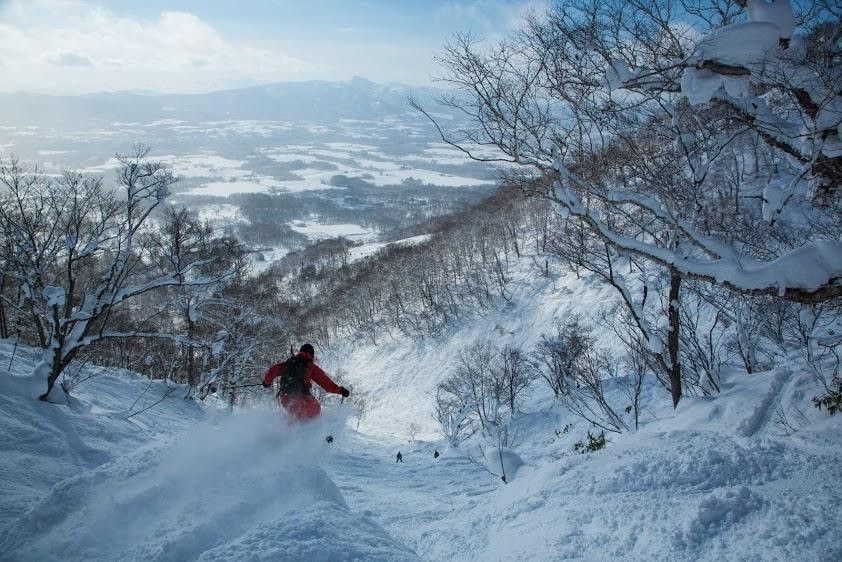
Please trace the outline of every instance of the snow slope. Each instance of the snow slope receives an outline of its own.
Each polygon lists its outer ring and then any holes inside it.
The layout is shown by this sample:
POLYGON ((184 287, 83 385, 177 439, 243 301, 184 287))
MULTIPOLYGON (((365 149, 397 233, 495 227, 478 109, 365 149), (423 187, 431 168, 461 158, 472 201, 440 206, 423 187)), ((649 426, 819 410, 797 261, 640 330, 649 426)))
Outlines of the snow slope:
MULTIPOLYGON (((45 382, 26 376, 40 360, 40 355, 22 346, 15 349, 10 341, 0 341, 0 433, 0 473, 4 474, 0 482, 0 529, 5 528, 23 513, 28 505, 47 494, 54 484, 85 472, 127 453, 160 435, 183 430, 206 418, 206 412, 194 403, 180 399, 169 401, 167 408, 156 408, 154 414, 133 416, 129 421, 123 420, 130 412, 140 410, 146 402, 143 398, 132 408, 133 401, 150 386, 148 380, 128 375, 100 375, 101 369, 89 367, 84 374, 92 377, 79 386, 80 396, 96 396, 95 401, 73 400, 65 407, 46 404, 35 399, 45 388, 45 382)), ((160 383, 154 383, 144 396, 151 401, 157 399, 163 388, 160 383)))
POLYGON ((389 447, 381 440, 354 435, 330 461, 335 467, 335 480, 352 508, 368 513, 392 535, 427 560, 839 560, 842 555, 842 512, 835 508, 842 497, 837 485, 842 473, 842 453, 839 449, 840 420, 813 409, 807 399, 817 391, 810 377, 786 368, 775 372, 730 378, 717 398, 685 398, 675 413, 668 406, 649 413, 654 418, 636 434, 610 436, 607 449, 589 454, 572 454, 570 446, 590 428, 561 413, 530 416, 525 439, 516 448, 528 462, 506 486, 468 457, 467 451, 449 450, 436 460, 432 450, 444 451, 441 443, 394 443, 389 447), (785 411, 799 431, 787 436, 778 421, 777 411, 785 411), (551 429, 573 424, 573 430, 557 439, 551 429), (397 449, 403 453, 403 464, 394 462, 397 449), (362 472, 377 475, 360 481, 362 472))
MULTIPOLYGON (((674 412, 666 392, 654 383, 645 389, 643 425, 637 433, 609 435, 606 449, 588 454, 574 454, 571 447, 591 429, 538 391, 526 402, 517 424, 521 438, 513 448, 526 463, 505 483, 484 468, 475 449, 446 449, 430 419, 431 389, 447 372, 458 347, 485 335, 501 342, 532 343, 552 319, 610 299, 605 289, 571 274, 533 280, 525 267, 511 286, 511 304, 466 318, 439 337, 425 341, 391 340, 360 346, 329 358, 329 368, 344 367, 355 388, 374 392, 373 407, 356 432, 345 426, 351 413, 332 401, 318 424, 292 428, 263 394, 255 408, 234 412, 183 400, 181 388, 150 408, 166 387, 123 372, 82 367, 81 376, 96 375, 78 386, 66 407, 36 401, 44 383, 29 378, 35 353, 18 347, 11 369, 0 376, 0 560, 563 560, 833 560, 842 557, 842 511, 840 430, 842 419, 814 409, 809 401, 820 389, 795 361, 768 373, 727 375, 716 398, 685 397, 674 412), (409 441, 409 423, 421 424, 424 441, 409 441), (328 432, 337 437, 329 446, 323 439, 328 432), (399 450, 405 462, 394 462, 399 450)), ((0 341, 0 366, 10 365, 12 344, 0 341)), ((607 389, 613 398, 622 391, 614 384, 607 389)))
MULTIPOLYGON (((373 440, 356 454, 365 455, 386 443, 394 444, 377 454, 378 474, 397 476, 371 482, 364 493, 348 494, 350 505, 382 512, 377 521, 426 559, 477 560, 633 559, 638 560, 726 559, 803 560, 838 559, 842 554, 842 513, 829 507, 838 504, 842 496, 833 483, 842 478, 841 419, 816 410, 809 399, 822 391, 794 358, 792 364, 769 373, 727 375, 719 397, 686 397, 674 412, 667 392, 653 381, 646 387, 641 430, 637 434, 610 435, 606 450, 586 455, 572 454, 572 446, 593 428, 561 409, 538 390, 526 402, 519 424, 523 438, 514 448, 528 462, 507 486, 465 456, 479 457, 478 451, 450 451, 436 462, 432 458, 433 447, 443 451, 442 441, 408 445, 411 423, 421 427, 420 435, 427 440, 439 440, 432 414, 435 386, 451 372, 458 350, 481 338, 528 347, 550 328, 552 319, 580 312, 588 317, 615 298, 610 288, 565 271, 542 279, 528 258, 512 270, 508 304, 461 318, 442 334, 422 340, 386 335, 375 345, 355 342, 332 352, 325 362, 344 371, 353 388, 371 392, 370 409, 359 426, 373 440), (394 464, 394 454, 401 448, 406 463, 394 464)), ((601 343, 619 349, 607 330, 594 331, 601 343)), ((622 389, 609 386, 608 393, 621 405, 622 389)), ((354 477, 341 475, 339 481, 355 487, 354 477)))
MULTIPOLYGON (((376 343, 355 341, 336 346, 328 351, 316 350, 329 373, 341 368, 346 374, 350 385, 371 393, 370 412, 361 422, 360 428, 364 433, 400 440, 407 438, 409 425, 413 423, 420 426, 419 436, 429 440, 438 437, 438 426, 431 416, 434 406, 435 388, 452 370, 459 350, 479 339, 490 339, 499 345, 509 344, 522 346, 526 349, 537 342, 543 332, 551 332, 554 319, 567 317, 574 313, 593 314, 603 305, 616 299, 613 289, 597 282, 591 277, 579 277, 568 271, 555 271, 548 277, 541 276, 537 265, 526 256, 511 268, 507 292, 508 302, 501 299, 496 307, 464 316, 450 324, 440 336, 421 339, 395 334, 382 336, 376 343)), ((607 346, 619 347, 609 330, 596 327, 593 334, 607 346)))
MULTIPOLYGON (((350 511, 341 493, 321 465, 329 450, 324 435, 341 431, 346 412, 336 409, 314 425, 294 428, 272 408, 260 407, 233 415, 200 407, 175 393, 148 411, 126 420, 127 410, 148 382, 126 373, 101 374, 78 388, 70 407, 41 403, 35 399, 43 383, 26 376, 32 353, 19 348, 16 369, 0 378, 0 469, 4 475, 0 515, 0 560, 414 560, 414 552, 390 538, 372 518, 350 511), (109 410, 85 405, 106 404, 109 410)), ((10 345, 5 341, 0 349, 0 357, 8 362, 10 345)))

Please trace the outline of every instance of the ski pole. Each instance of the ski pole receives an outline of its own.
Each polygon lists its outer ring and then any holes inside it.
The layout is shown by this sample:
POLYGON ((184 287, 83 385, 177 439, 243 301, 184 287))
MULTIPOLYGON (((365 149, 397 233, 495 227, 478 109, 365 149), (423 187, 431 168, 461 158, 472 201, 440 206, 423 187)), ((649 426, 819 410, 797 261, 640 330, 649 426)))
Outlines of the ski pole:
POLYGON ((11 371, 11 368, 13 361, 15 357, 16 351, 20 337, 20 331, 19 327, 16 331, 15 340, 8 368, 7 370, 11 371))
POLYGON ((254 384, 232 385, 231 386, 217 387, 214 385, 210 386, 211 393, 215 393, 219 390, 225 390, 227 389, 242 388, 260 386, 262 386, 262 383, 256 383, 254 384))
POLYGON ((11 371, 11 368, 15 355, 18 343, 18 339, 16 337, 14 344, 13 350, 11 356, 8 368, 7 370, 11 371))

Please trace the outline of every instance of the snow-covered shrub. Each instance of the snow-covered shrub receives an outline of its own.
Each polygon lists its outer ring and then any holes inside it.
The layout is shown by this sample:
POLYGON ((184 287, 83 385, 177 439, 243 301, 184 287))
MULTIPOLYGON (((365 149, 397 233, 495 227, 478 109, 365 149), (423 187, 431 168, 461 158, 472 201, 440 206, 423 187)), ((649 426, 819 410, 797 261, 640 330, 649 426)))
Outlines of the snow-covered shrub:
POLYGON ((441 433, 451 447, 458 448, 463 440, 473 435, 476 431, 471 415, 471 410, 469 402, 464 395, 455 395, 439 386, 436 392, 434 418, 439 424, 441 433))
POLYGON ((815 407, 821 410, 823 408, 831 415, 835 415, 837 412, 842 411, 842 379, 838 378, 834 378, 829 384, 825 394, 817 396, 812 399, 815 407))
POLYGON ((575 443, 573 447, 573 452, 583 453, 594 452, 603 449, 606 445, 606 440, 604 431, 601 431, 599 435, 597 436, 592 435, 588 430, 586 439, 575 443))
POLYGON ((550 387, 559 401, 573 413, 600 428, 613 432, 620 432, 629 428, 606 396, 604 386, 605 379, 615 375, 611 360, 606 351, 598 347, 591 328, 583 323, 580 316, 575 315, 556 322, 554 333, 543 334, 533 353, 532 367, 550 387))

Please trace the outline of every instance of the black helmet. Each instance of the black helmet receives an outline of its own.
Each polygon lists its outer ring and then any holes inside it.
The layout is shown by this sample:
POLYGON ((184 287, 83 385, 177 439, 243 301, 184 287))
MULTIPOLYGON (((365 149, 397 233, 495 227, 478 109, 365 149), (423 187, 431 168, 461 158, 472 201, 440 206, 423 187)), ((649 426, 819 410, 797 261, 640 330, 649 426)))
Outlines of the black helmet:
POLYGON ((300 348, 300 352, 303 352, 308 354, 312 356, 316 356, 315 355, 314 347, 310 344, 308 343, 304 343, 300 348))

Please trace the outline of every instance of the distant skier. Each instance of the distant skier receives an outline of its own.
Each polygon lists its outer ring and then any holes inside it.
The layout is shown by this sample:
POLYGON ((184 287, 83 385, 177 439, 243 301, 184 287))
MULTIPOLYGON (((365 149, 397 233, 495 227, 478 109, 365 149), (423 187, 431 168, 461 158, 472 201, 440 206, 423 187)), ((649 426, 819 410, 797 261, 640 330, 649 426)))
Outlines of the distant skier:
POLYGON ((438 451, 436 449, 434 452, 434 459, 437 459, 440 455, 438 451))
POLYGON ((282 407, 297 420, 305 420, 312 419, 318 416, 321 410, 319 402, 311 393, 312 381, 316 383, 328 392, 347 397, 351 394, 349 390, 333 382, 323 370, 314 363, 314 347, 308 343, 304 343, 296 355, 281 363, 276 364, 270 367, 264 376, 262 384, 265 389, 271 387, 274 380, 280 376, 278 399, 282 407))
POLYGON ((399 451, 397 454, 396 459, 396 463, 399 462, 403 463, 403 460, 401 452, 399 451))

